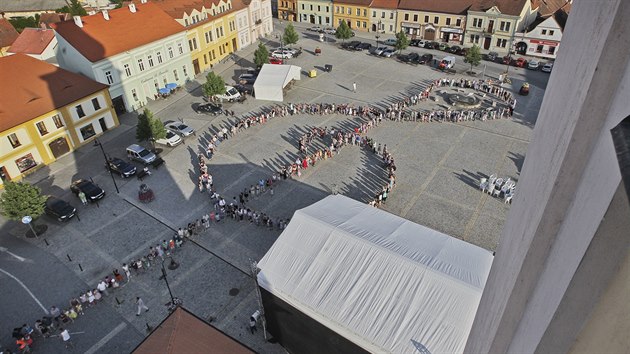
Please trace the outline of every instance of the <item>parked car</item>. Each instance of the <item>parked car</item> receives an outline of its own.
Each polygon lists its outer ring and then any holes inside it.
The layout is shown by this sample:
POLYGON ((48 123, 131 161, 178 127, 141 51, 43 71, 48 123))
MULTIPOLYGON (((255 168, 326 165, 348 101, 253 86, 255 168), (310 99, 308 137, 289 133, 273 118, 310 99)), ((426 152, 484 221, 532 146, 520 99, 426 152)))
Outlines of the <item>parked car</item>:
POLYGON ((455 57, 451 56, 445 56, 441 61, 439 65, 439 68, 443 70, 448 69, 450 69, 454 67, 456 61, 455 57))
POLYGON ((166 134, 165 138, 157 139, 155 141, 156 145, 157 144, 165 145, 169 147, 174 147, 182 143, 182 139, 181 138, 178 134, 173 131, 169 129, 166 129, 166 134))
POLYGON ((471 49, 469 48, 462 48, 458 54, 462 56, 466 56, 468 52, 471 49))
POLYGON ((77 196, 82 191, 85 195, 88 201, 93 202, 102 199, 105 195, 105 191, 91 181, 83 179, 80 179, 73 182, 70 187, 72 192, 77 196))
POLYGON ((448 51, 450 53, 455 54, 457 55, 461 53, 461 47, 455 45, 455 46, 450 47, 445 51, 448 51))
POLYGON ((527 65, 527 68, 531 70, 538 70, 540 66, 540 62, 538 60, 532 59, 534 60, 530 60, 527 65))
POLYGON ((367 50, 369 51, 372 47, 373 46, 369 43, 363 42, 356 46, 355 49, 356 50, 360 51, 367 50))
POLYGON ((389 58, 394 55, 395 51, 394 49, 386 49, 379 55, 381 56, 389 58))
POLYGON ((272 57, 282 59, 289 59, 293 57, 293 55, 290 51, 284 50, 276 50, 271 53, 271 55, 272 57))
POLYGON ((362 42, 358 41, 351 41, 342 44, 342 48, 349 50, 355 50, 353 49, 357 46, 362 42))
POLYGON ((418 63, 420 59, 420 55, 419 54, 415 52, 412 52, 407 54, 399 56, 399 60, 406 63, 414 64, 418 63))
POLYGON ((239 91, 237 90, 232 86, 226 85, 226 92, 223 94, 219 94, 215 96, 217 98, 221 100, 226 100, 230 102, 236 101, 236 100, 240 99, 241 95, 239 91))
POLYGON ((554 62, 547 62, 541 69, 542 72, 549 73, 551 72, 553 68, 554 62))
POLYGON ((390 46, 394 46, 396 43, 396 39, 395 39, 389 38, 391 39, 385 39, 387 40, 383 41, 383 44, 390 46))
MULTIPOLYGON (((496 52, 491 51, 485 55, 485 59, 489 61, 496 62, 496 61, 499 56, 500 55, 496 52)), ((506 64, 505 62, 504 64, 506 64)))
POLYGON ((417 39, 410 41, 410 45, 412 46, 419 47, 424 47, 427 41, 420 39, 417 39))
POLYGON ((121 176, 121 177, 126 178, 130 177, 136 174, 137 170, 135 166, 119 158, 114 157, 109 159, 106 164, 106 169, 108 169, 112 172, 114 172, 121 176))
POLYGON ((312 26, 314 27, 310 27, 306 30, 310 31, 315 32, 320 32, 322 31, 321 27, 317 26, 312 26))
POLYGON ((50 216, 54 217, 59 221, 67 221, 71 219, 76 213, 76 208, 71 205, 67 202, 61 199, 57 198, 53 196, 49 196, 45 203, 44 209, 45 213, 50 216))
POLYGON ((223 113, 222 107, 220 104, 214 103, 205 103, 207 104, 202 104, 197 107, 197 112, 201 112, 206 114, 210 114, 216 116, 223 113))
POLYGON ((426 42, 424 46, 427 49, 438 49, 439 47, 439 43, 433 41, 431 42, 426 42))
POLYGON ((372 47, 374 48, 370 49, 370 53, 377 56, 381 54, 383 51, 389 49, 386 47, 372 47))
POLYGON ((127 147, 126 152, 128 159, 138 161, 147 165, 151 163, 156 159, 156 155, 143 147, 137 144, 133 144, 127 147))
POLYGON ((336 29, 328 27, 322 29, 322 32, 329 35, 335 35, 336 33, 336 29))
POLYGON ((195 132, 193 128, 183 123, 171 121, 166 121, 164 125, 168 129, 182 136, 183 137, 187 137, 191 135, 195 134, 195 132))
POLYGON ((448 51, 449 47, 450 48, 448 44, 446 43, 439 43, 437 50, 438 49, 442 51, 448 51))
POLYGON ((522 68, 526 67, 527 63, 527 62, 523 57, 519 58, 515 61, 514 66, 522 68))
POLYGON ((430 64, 433 59, 433 55, 431 54, 425 53, 427 54, 423 54, 418 61, 419 64, 430 64))
POLYGON ((240 75, 239 74, 238 82, 241 84, 254 84, 258 75, 251 73, 245 73, 240 75))
POLYGON ((284 60, 280 58, 270 57, 269 59, 269 63, 272 64, 284 64, 284 60))
POLYGON ((502 63, 507 65, 511 65, 515 62, 514 61, 510 56, 504 56, 502 59, 502 63))

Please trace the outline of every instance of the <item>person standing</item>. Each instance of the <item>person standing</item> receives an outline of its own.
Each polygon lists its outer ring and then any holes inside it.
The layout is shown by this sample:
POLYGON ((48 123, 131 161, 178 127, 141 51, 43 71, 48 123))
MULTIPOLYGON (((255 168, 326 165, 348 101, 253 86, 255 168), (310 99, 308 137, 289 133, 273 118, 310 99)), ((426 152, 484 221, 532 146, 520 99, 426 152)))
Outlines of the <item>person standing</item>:
POLYGON ((60 332, 60 336, 64 343, 66 349, 74 348, 74 344, 70 341, 70 335, 67 329, 61 328, 60 327, 61 334, 60 332))
POLYGON ((79 191, 78 196, 81 201, 83 205, 87 205, 88 204, 86 196, 84 192, 83 191, 79 191))
POLYGON ((357 87, 356 82, 353 82, 353 92, 356 93, 356 91, 357 87))
POLYGON ((99 284, 98 282, 97 288, 99 292, 106 296, 110 295, 109 294, 107 289, 107 285, 104 280, 100 280, 102 281, 99 284))
POLYGON ((253 334, 257 331, 256 322, 254 318, 252 317, 250 318, 249 327, 252 334, 253 334))
POLYGON ((50 316, 54 319, 57 324, 58 325, 60 321, 60 317, 61 313, 59 309, 55 306, 51 306, 50 311, 50 316))
POLYGON ((122 268, 125 273, 126 277, 126 283, 129 283, 131 276, 130 269, 129 271, 129 266, 125 263, 123 263, 122 268))
POLYGON ((141 313, 143 309, 147 312, 149 311, 149 309, 145 304, 143 300, 139 297, 136 298, 137 311, 136 316, 140 316, 141 313))

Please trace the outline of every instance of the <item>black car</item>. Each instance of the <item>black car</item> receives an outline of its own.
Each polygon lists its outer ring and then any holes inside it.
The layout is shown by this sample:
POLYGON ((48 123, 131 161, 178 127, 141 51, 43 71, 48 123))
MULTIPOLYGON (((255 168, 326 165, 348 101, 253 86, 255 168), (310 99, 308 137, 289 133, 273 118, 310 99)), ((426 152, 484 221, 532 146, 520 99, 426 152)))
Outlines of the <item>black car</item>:
POLYGON ((418 62, 420 58, 420 55, 417 53, 413 52, 404 55, 400 55, 398 58, 401 62, 410 63, 410 64, 414 64, 418 62))
POLYGON ((410 46, 413 46, 418 47, 420 42, 420 40, 416 39, 412 39, 409 43, 410 46))
POLYGON ((372 47, 373 46, 369 43, 364 43, 366 42, 362 43, 361 43, 355 47, 355 51, 356 50, 360 51, 367 50, 369 51, 372 47))
POLYGON ((200 105, 197 107, 197 111, 202 113, 209 114, 216 116, 223 113, 223 110, 221 105, 216 103, 207 103, 205 104, 200 105))
POLYGON ((72 218, 76 214, 76 209, 67 202, 53 196, 51 196, 46 200, 44 209, 45 213, 53 217, 57 218, 58 221, 66 221, 72 218))
POLYGON ((424 47, 427 49, 437 49, 439 47, 439 43, 435 42, 426 42, 424 47))
POLYGON ((423 54, 418 61, 419 64, 429 64, 433 60, 433 56, 434 55, 426 53, 428 54, 423 54))
POLYGON ((449 52, 453 54, 460 54, 462 50, 461 47, 457 46, 452 46, 447 49, 447 52, 449 52))
POLYGON ((102 199, 105 195, 105 191, 91 181, 82 179, 73 182, 70 187, 72 192, 77 195, 82 191, 85 195, 88 201, 96 201, 102 199))
POLYGON ((352 50, 362 42, 359 41, 353 41, 349 42, 342 44, 342 47, 348 50, 352 50))
POLYGON ((118 174, 123 178, 127 178, 135 175, 137 170, 135 166, 121 159, 117 158, 110 158, 107 163, 106 168, 109 168, 109 170, 118 174))
POLYGON ((499 57, 498 53, 494 52, 490 52, 485 55, 485 59, 492 62, 496 62, 499 57))

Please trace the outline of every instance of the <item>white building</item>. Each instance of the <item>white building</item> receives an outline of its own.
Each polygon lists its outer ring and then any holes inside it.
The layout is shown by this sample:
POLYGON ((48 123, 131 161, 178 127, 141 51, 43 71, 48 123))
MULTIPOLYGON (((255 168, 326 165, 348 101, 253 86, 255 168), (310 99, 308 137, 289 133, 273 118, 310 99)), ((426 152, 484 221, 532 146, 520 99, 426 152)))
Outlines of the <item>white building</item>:
POLYGON ((62 68, 85 75, 97 81, 110 85, 109 89, 113 104, 118 113, 135 110, 145 105, 149 99, 156 99, 159 88, 164 88, 168 84, 182 85, 193 78, 194 73, 192 67, 185 29, 176 21, 157 6, 143 0, 142 4, 130 4, 126 7, 83 17, 74 16, 74 20, 54 24, 59 45, 58 61, 62 68))
POLYGON ((398 0, 373 0, 370 6, 370 24, 371 28, 370 31, 375 32, 379 32, 389 34, 393 34, 397 33, 397 14, 398 0))
POLYGON ((555 59, 557 55, 568 14, 562 8, 552 15, 541 21, 535 21, 533 30, 524 33, 520 33, 515 36, 515 44, 516 52, 520 54, 550 59, 555 59))
POLYGON ((297 0, 298 22, 315 24, 323 26, 332 26, 333 23, 332 0, 297 0))
POLYGON ((260 38, 265 36, 273 31, 272 15, 271 4, 271 0, 242 0, 242 7, 238 3, 234 6, 237 8, 236 15, 236 26, 238 33, 238 48, 241 49, 255 42, 260 38))

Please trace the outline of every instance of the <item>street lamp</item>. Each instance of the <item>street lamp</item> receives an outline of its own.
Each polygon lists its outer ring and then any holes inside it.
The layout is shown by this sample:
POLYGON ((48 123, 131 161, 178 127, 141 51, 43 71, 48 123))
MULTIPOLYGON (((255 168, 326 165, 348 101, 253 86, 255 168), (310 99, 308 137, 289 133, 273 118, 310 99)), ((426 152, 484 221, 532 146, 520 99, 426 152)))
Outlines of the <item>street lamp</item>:
POLYGON ((378 49, 379 45, 379 41, 380 35, 379 35, 382 21, 380 19, 377 24, 377 28, 375 37, 376 39, 376 46, 378 49))
MULTIPOLYGON (((164 266, 164 263, 165 259, 163 259, 161 263, 162 276, 159 278, 164 280, 168 290, 171 300, 171 304, 175 304, 176 301, 172 293, 169 283, 168 283, 166 270, 164 266)), ((171 261, 168 267, 172 270, 176 269, 179 265, 179 264, 175 262, 173 258, 171 258, 171 261)))
POLYGON ((109 165, 109 161, 102 145, 102 143, 100 143, 96 137, 94 140, 94 146, 99 146, 102 152, 106 165, 105 165, 111 177, 117 193, 119 193, 119 189, 110 167, 109 165))

